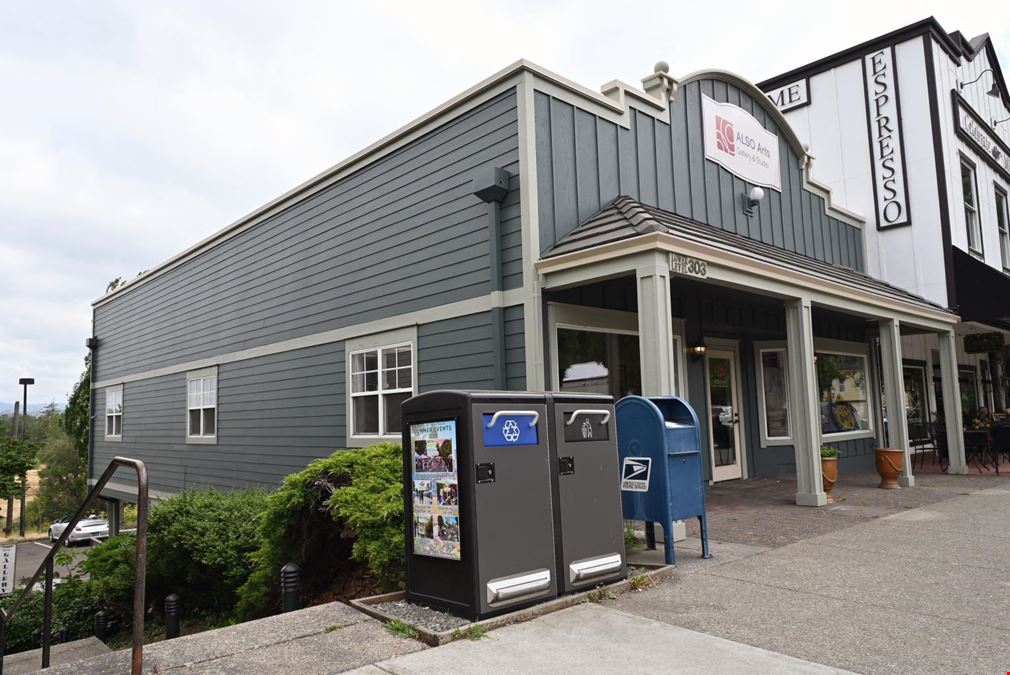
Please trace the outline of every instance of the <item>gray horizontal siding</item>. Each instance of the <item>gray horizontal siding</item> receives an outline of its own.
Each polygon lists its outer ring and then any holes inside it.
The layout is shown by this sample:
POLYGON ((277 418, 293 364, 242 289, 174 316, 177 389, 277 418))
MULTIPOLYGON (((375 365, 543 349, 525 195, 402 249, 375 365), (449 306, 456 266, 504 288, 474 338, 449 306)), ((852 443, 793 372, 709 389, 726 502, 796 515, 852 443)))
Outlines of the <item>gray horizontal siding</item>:
POLYGON ((495 379, 491 312, 484 312, 418 326, 418 355, 417 359, 418 387, 420 392, 445 388, 472 389, 494 389, 495 379))
POLYGON ((101 380, 377 319, 486 294, 489 287, 487 206, 472 195, 471 177, 478 167, 497 165, 513 173, 512 190, 502 207, 502 242, 505 288, 521 286, 522 258, 519 228, 518 133, 515 90, 484 104, 325 189, 294 204, 249 229, 95 310, 95 334, 100 339, 95 378, 101 380))
POLYGON ((825 200, 804 189, 801 162, 768 115, 752 98, 736 87, 720 81, 702 79, 680 87, 666 122, 632 109, 628 130, 539 91, 534 97, 541 253, 610 201, 623 194, 648 204, 754 239, 841 266, 863 270, 861 230, 825 215, 825 200), (740 198, 749 189, 744 181, 704 157, 701 109, 703 93, 718 101, 732 103, 750 112, 762 125, 778 135, 783 172, 782 193, 769 189, 754 218, 743 215, 740 198))
POLYGON ((506 388, 511 391, 524 391, 526 387, 526 363, 523 306, 518 306, 504 308, 505 336, 506 388))
MULTIPOLYGON (((253 486, 276 487, 283 476, 302 469, 310 462, 345 446, 345 363, 343 343, 329 344, 223 365, 218 370, 218 441, 216 445, 186 444, 186 379, 184 373, 124 384, 123 442, 103 441, 104 405, 97 408, 94 450, 94 475, 100 474, 113 456, 123 455, 143 460, 147 464, 152 489, 170 492, 210 485, 225 489, 253 486)), ((119 482, 132 483, 130 475, 120 472, 119 482)), ((103 392, 98 389, 96 401, 104 402, 103 392)))

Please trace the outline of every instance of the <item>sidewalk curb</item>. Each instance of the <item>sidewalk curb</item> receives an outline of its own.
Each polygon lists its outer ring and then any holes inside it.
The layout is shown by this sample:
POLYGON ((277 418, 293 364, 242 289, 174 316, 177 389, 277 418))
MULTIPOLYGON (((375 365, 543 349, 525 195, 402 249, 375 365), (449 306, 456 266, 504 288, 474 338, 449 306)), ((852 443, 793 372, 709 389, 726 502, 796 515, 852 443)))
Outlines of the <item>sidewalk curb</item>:
MULTIPOLYGON (((454 629, 438 632, 431 631, 422 626, 411 625, 417 632, 417 639, 430 646, 437 647, 467 637, 470 629, 474 626, 479 626, 486 630, 491 630, 509 625, 526 621, 562 610, 584 602, 596 602, 607 593, 618 594, 626 593, 634 588, 633 578, 623 580, 577 593, 560 597, 538 605, 476 622, 454 629)), ((390 593, 350 600, 348 604, 363 613, 385 623, 394 619, 402 621, 399 617, 384 612, 373 606, 381 603, 402 600, 405 596, 404 590, 390 593)), ((648 588, 673 578, 675 573, 675 568, 669 565, 639 564, 634 567, 645 569, 650 581, 648 588)))

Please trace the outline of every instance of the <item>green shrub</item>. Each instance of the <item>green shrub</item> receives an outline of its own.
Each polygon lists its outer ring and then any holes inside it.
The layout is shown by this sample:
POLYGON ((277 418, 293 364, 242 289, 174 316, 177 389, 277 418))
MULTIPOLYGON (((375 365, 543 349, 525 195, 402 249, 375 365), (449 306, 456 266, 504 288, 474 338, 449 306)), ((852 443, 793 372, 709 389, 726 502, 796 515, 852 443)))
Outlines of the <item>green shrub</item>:
MULTIPOLYGON (((66 583, 53 587, 53 606, 52 630, 55 634, 65 627, 68 641, 84 638, 94 634, 94 619, 96 612, 103 607, 100 597, 90 583, 76 579, 70 579, 66 583)), ((44 594, 40 591, 30 593, 5 627, 5 653, 13 653, 30 649, 32 632, 41 631, 43 623, 44 607, 44 594)), ((20 591, 0 599, 0 606, 6 609, 12 606, 20 591)))
POLYGON ((821 458, 835 458, 839 456, 840 452, 838 448, 827 446, 823 446, 820 448, 821 458))
POLYGON ((323 592, 350 557, 366 564, 387 584, 399 583, 403 574, 403 545, 402 455, 398 444, 382 443, 362 449, 337 451, 329 457, 314 461, 303 471, 287 476, 279 489, 270 495, 260 529, 260 549, 254 554, 255 570, 240 590, 236 616, 243 619, 264 615, 277 604, 279 571, 287 562, 295 562, 302 566, 303 591, 309 596, 323 592))
MULTIPOLYGON (((187 616, 200 616, 213 621, 232 614, 237 600, 237 590, 248 578, 253 568, 251 554, 259 548, 258 532, 268 496, 261 490, 242 490, 226 493, 210 490, 184 492, 156 504, 151 510, 148 525, 147 605, 160 612, 165 595, 176 593, 180 596, 187 616)), ((132 612, 133 567, 135 539, 133 534, 125 534, 110 539, 91 549, 82 565, 93 581, 96 590, 117 616, 126 617, 132 612)))

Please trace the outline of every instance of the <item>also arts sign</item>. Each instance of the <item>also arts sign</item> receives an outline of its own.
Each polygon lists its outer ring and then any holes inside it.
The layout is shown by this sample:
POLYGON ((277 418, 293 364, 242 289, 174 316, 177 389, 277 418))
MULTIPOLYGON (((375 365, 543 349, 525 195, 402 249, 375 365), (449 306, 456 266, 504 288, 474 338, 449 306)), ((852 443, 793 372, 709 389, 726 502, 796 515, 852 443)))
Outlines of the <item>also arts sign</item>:
POLYGON ((901 125, 901 115, 894 52, 893 48, 886 48, 863 56, 863 67, 873 180, 878 230, 911 224, 901 125))
POLYGON ((781 191, 781 171, 778 136, 764 128, 758 120, 745 110, 732 104, 718 102, 704 95, 702 99, 705 157, 719 164, 731 172, 752 184, 781 191))

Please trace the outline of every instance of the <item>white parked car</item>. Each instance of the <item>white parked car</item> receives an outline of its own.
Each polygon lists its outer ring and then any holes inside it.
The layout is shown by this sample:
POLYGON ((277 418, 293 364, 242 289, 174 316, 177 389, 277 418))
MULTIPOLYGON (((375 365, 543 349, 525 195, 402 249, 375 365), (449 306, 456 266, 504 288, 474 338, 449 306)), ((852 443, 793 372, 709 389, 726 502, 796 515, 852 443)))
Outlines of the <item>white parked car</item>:
MULTIPOLYGON (((98 539, 104 539, 109 537, 109 525, 106 520, 96 515, 90 515, 80 520, 67 539, 67 543, 74 543, 98 539)), ((68 517, 53 523, 49 529, 49 539, 51 543, 56 541, 61 535, 72 518, 68 517)))

